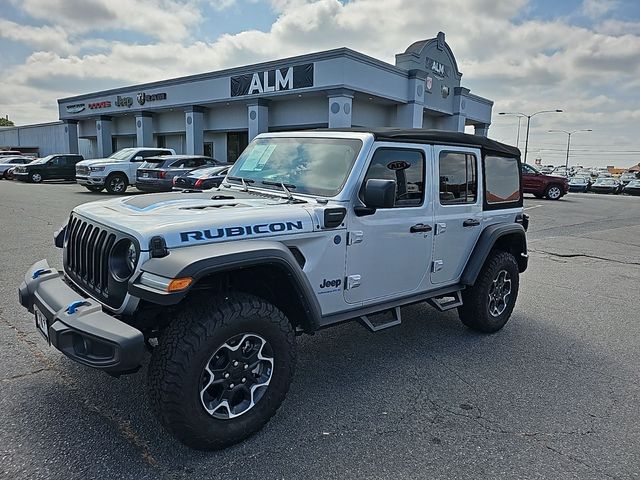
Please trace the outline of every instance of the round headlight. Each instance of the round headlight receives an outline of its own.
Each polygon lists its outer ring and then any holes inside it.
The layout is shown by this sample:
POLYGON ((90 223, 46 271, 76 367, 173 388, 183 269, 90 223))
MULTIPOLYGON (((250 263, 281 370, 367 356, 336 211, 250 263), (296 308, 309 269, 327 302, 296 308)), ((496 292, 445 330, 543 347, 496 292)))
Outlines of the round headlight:
POLYGON ((126 281, 134 273, 138 258, 138 252, 134 243, 126 238, 118 242, 113 248, 110 257, 110 269, 113 276, 119 281, 126 281))

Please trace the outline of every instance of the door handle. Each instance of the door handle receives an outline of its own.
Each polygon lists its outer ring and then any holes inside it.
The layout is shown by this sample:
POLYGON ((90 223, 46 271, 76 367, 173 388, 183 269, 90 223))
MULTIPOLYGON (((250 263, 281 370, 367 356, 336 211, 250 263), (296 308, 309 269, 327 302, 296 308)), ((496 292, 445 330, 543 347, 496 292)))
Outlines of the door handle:
POLYGON ((476 219, 468 219, 463 222, 463 227, 471 227, 480 225, 480 221, 476 219))
POLYGON ((411 233, 424 232, 428 232, 432 231, 432 226, 420 223, 410 227, 410 231, 411 233))

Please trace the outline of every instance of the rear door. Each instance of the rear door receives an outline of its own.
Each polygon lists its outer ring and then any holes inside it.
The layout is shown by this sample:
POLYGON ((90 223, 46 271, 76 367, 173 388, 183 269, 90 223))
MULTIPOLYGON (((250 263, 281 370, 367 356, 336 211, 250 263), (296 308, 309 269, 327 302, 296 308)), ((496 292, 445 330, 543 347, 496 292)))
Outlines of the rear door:
POLYGON ((435 167, 439 185, 435 194, 435 223, 433 249, 433 260, 431 266, 431 283, 435 285, 454 283, 458 281, 482 229, 482 201, 478 186, 481 182, 480 159, 480 150, 472 148, 441 146, 434 146, 435 167))

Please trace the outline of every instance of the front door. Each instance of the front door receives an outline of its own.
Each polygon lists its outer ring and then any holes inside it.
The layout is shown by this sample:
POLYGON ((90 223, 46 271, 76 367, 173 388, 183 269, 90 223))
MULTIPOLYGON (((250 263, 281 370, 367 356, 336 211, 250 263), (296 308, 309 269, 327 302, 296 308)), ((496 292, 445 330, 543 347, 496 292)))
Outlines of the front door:
POLYGON ((431 283, 435 285, 446 283, 453 283, 458 281, 482 229, 482 202, 478 187, 481 183, 481 173, 478 169, 480 153, 477 149, 458 147, 434 147, 434 156, 439 186, 436 194, 435 211, 436 222, 434 236, 433 262, 431 266, 431 283))
MULTIPOLYGON (((348 237, 345 294, 345 301, 352 304, 382 302, 387 297, 409 295, 419 289, 429 268, 432 246, 433 210, 427 190, 429 169, 426 160, 429 156, 431 147, 406 146, 396 143, 382 144, 374 151, 361 185, 365 184, 368 179, 388 179, 397 181, 395 204, 393 208, 379 209, 371 215, 359 216, 352 214, 348 224, 348 237)), ((359 199, 354 199, 356 204, 361 203, 359 199)), ((358 195, 362 196, 362 187, 358 195)))
POLYGON ((538 193, 544 190, 543 185, 544 180, 543 179, 539 172, 527 164, 522 164, 522 179, 523 191, 527 193, 538 193))
POLYGON ((64 166, 65 160, 64 156, 56 156, 49 161, 46 167, 43 172, 43 179, 58 179, 63 178, 64 166))

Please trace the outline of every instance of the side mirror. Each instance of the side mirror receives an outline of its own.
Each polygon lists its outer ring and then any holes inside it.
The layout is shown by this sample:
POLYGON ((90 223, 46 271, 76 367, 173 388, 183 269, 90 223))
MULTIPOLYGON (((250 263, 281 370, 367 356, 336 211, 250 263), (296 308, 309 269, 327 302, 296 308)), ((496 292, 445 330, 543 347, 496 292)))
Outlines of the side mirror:
POLYGON ((144 157, 143 157, 139 155, 135 157, 134 158, 134 162, 140 162, 144 161, 144 157))
POLYGON ((396 181, 392 180, 372 179, 368 179, 364 187, 362 199, 366 207, 356 207, 355 212, 357 216, 371 215, 379 208, 390 208, 395 205, 396 181))

